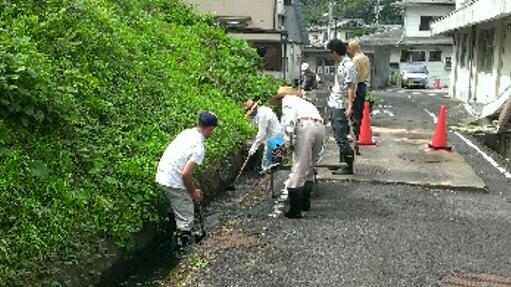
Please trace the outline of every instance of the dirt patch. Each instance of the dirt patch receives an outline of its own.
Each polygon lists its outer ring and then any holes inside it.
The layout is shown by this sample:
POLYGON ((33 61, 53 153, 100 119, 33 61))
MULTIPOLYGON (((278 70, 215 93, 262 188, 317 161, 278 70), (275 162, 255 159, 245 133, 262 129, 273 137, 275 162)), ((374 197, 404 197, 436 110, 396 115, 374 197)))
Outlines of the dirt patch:
POLYGON ((229 234, 225 234, 217 237, 213 240, 208 242, 204 245, 204 248, 211 252, 217 252, 221 250, 238 247, 243 247, 252 246, 258 244, 259 240, 258 236, 249 235, 239 232, 234 232, 229 234))
POLYGON ((511 278, 493 274, 485 273, 461 273, 459 274, 454 274, 446 276, 442 281, 441 287, 511 287, 511 278))
POLYGON ((440 153, 405 153, 399 155, 399 158, 403 160, 414 162, 425 163, 438 163, 448 161, 448 159, 440 153))
POLYGON ((431 134, 421 133, 409 132, 405 132, 407 133, 396 133, 392 135, 400 138, 404 138, 412 140, 427 140, 431 139, 432 135, 431 134))

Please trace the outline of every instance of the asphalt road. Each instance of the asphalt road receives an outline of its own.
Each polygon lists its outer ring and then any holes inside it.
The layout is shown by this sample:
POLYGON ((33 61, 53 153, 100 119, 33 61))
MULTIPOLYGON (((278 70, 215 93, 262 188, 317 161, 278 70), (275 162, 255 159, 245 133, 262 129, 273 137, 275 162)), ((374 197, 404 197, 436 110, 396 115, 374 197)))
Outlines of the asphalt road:
MULTIPOLYGON (((457 136, 450 133, 450 142, 487 184, 488 192, 457 191, 446 189, 433 189, 417 186, 348 182, 321 182, 315 186, 311 211, 307 212, 304 219, 290 220, 282 216, 271 217, 275 202, 264 190, 263 183, 251 183, 242 187, 236 196, 250 195, 251 204, 244 204, 247 199, 235 200, 219 215, 223 205, 217 203, 209 211, 216 221, 225 222, 218 225, 214 234, 198 245, 188 259, 163 280, 159 280, 157 286, 378 286, 439 286, 445 275, 461 273, 488 273, 511 277, 511 181, 457 136)), ((402 127, 434 128, 434 124, 425 109, 435 113, 440 103, 449 106, 449 125, 465 121, 468 117, 457 102, 443 98, 441 93, 432 96, 428 91, 406 90, 383 93, 385 107, 389 112, 374 117, 375 124, 402 127), (397 120, 392 115, 409 114, 410 120, 397 120)), ((503 166, 509 164, 483 146, 474 143, 484 152, 495 157, 496 161, 503 166)), ((279 174, 280 182, 286 174, 279 174)))

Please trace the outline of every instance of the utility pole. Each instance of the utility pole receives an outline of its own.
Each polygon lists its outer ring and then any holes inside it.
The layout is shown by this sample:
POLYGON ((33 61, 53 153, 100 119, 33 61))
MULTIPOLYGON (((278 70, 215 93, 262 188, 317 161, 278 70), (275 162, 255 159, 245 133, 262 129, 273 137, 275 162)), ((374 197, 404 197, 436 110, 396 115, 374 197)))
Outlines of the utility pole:
POLYGON ((379 19, 381 8, 380 4, 380 0, 377 0, 377 2, 375 12, 376 12, 375 14, 376 26, 379 27, 379 19))
POLYGON ((330 41, 331 39, 331 28, 333 13, 333 8, 335 4, 334 1, 330 1, 328 5, 328 24, 327 33, 328 33, 327 37, 327 41, 330 41))

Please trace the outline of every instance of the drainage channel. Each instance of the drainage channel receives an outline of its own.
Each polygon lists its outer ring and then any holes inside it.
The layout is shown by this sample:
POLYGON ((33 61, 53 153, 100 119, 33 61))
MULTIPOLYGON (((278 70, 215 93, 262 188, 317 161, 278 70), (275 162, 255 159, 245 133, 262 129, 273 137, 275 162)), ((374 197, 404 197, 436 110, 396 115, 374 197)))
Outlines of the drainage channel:
POLYGON ((511 160, 511 131, 506 133, 499 134, 493 133, 478 133, 472 134, 478 141, 491 149, 500 155, 507 160, 511 160))
MULTIPOLYGON (((204 217, 204 223, 206 231, 209 234, 218 226, 238 212, 245 205, 251 205, 268 195, 263 192, 254 192, 254 190, 266 190, 266 178, 253 171, 248 171, 241 177, 239 182, 234 189, 226 190, 221 194, 205 208, 203 209, 204 217)), ((159 247, 155 247, 151 259, 144 262, 126 278, 120 282, 118 282, 118 286, 140 286, 144 287, 167 286, 174 286, 167 278, 178 265, 182 261, 191 254, 179 255, 170 248, 169 242, 161 242, 159 247)), ((253 244, 254 238, 248 237, 239 234, 235 234, 220 241, 224 244, 237 244, 242 245, 249 244, 253 244)), ((225 248, 220 245, 216 246, 204 247, 212 250, 225 248)))

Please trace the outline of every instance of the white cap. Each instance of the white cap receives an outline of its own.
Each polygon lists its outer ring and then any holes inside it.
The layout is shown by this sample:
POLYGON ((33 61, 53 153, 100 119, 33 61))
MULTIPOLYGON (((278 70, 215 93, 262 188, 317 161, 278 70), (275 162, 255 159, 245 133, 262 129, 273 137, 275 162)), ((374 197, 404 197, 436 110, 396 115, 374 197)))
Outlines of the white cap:
POLYGON ((301 71, 304 71, 309 69, 309 64, 307 63, 303 63, 301 66, 301 71))

